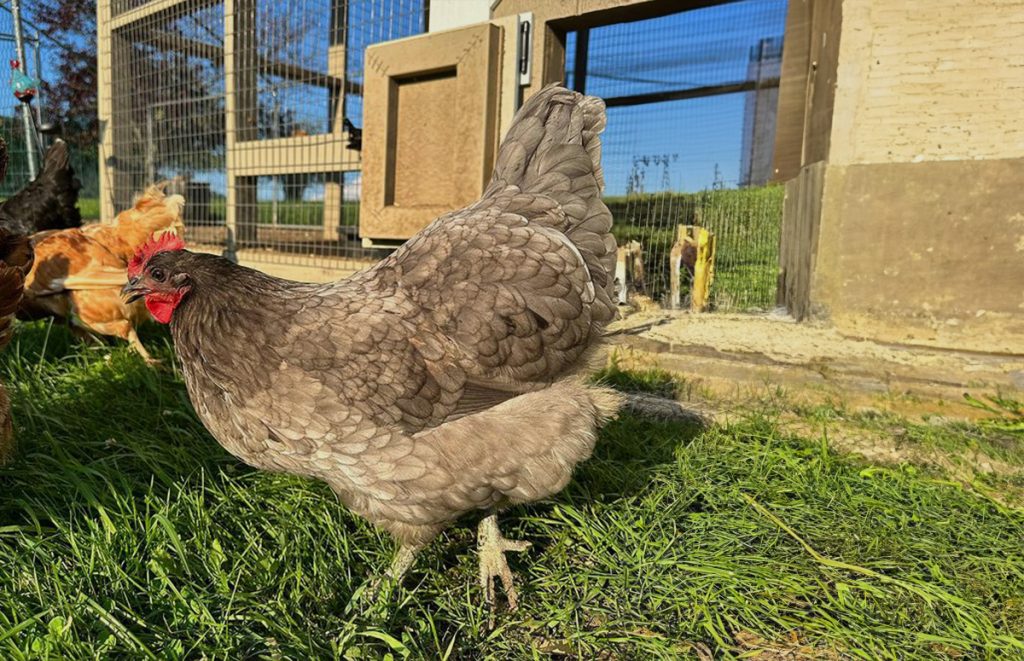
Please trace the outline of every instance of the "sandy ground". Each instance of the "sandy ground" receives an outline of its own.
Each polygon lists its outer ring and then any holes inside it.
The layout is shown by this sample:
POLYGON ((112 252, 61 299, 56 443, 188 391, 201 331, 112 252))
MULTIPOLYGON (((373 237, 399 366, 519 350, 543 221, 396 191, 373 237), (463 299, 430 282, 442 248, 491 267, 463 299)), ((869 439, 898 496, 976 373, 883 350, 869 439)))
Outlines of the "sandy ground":
POLYGON ((831 364, 863 365, 865 371, 903 368, 907 372, 918 370, 928 374, 946 372, 953 378, 971 379, 974 374, 981 380, 992 380, 1024 390, 1024 357, 940 350, 930 348, 887 344, 845 336, 831 328, 812 323, 797 323, 787 317, 775 315, 763 316, 713 313, 709 314, 668 313, 656 310, 630 314, 618 322, 612 329, 663 345, 672 352, 684 353, 701 348, 741 359, 745 355, 756 355, 781 365, 818 367, 831 364))

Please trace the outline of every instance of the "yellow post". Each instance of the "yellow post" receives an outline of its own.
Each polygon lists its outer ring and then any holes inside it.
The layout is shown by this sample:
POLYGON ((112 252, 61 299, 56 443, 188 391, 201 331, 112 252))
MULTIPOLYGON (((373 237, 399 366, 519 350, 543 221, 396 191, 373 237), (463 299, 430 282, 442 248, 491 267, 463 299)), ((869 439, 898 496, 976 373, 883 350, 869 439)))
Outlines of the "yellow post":
POLYGON ((689 229, 689 237, 696 247, 696 258, 694 264, 691 297, 691 312, 703 312, 707 307, 710 297, 710 290, 714 275, 715 239, 714 235, 705 228, 692 226, 689 229))

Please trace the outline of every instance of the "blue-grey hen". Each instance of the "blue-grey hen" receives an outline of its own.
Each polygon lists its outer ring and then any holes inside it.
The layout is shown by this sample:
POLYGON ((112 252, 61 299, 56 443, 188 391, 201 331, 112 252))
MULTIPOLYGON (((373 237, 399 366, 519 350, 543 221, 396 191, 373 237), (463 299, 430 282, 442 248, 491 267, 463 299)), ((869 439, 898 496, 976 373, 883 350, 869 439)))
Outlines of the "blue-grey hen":
POLYGON ((156 319, 169 324, 188 390, 200 418, 225 448, 254 467, 326 480, 348 508, 391 533, 401 546, 388 574, 398 580, 420 549, 460 516, 479 509, 487 512, 479 526, 480 576, 487 600, 494 604, 494 577, 501 577, 511 609, 518 601, 504 551, 526 549, 526 543, 505 540, 498 528, 496 514, 502 507, 546 498, 565 488, 576 465, 591 455, 598 427, 617 412, 620 400, 612 391, 587 384, 579 374, 616 310, 612 295, 615 248, 609 211, 603 202, 599 134, 606 124, 603 101, 551 85, 524 103, 499 150, 492 179, 480 201, 438 218, 386 259, 346 279, 323 286, 278 279, 211 255, 190 253, 173 236, 144 247, 131 266, 125 296, 144 299, 156 319))

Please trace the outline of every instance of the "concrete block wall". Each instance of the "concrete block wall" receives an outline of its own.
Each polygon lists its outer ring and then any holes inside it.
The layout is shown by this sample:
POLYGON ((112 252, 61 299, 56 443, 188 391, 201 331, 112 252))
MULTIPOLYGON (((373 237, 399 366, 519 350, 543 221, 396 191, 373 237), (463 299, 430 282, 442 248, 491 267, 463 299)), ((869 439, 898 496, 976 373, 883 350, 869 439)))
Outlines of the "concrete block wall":
POLYGON ((817 161, 802 160, 800 174, 787 184, 788 195, 820 198, 821 204, 787 203, 787 233, 806 245, 783 247, 783 298, 794 313, 826 319, 847 335, 885 341, 993 353, 1024 354, 1024 121, 1024 3, 1014 0, 834 0, 838 23, 811 36, 811 41, 839 40, 834 61, 808 62, 818 71, 835 69, 827 138, 803 135, 804 144, 828 145, 817 161))

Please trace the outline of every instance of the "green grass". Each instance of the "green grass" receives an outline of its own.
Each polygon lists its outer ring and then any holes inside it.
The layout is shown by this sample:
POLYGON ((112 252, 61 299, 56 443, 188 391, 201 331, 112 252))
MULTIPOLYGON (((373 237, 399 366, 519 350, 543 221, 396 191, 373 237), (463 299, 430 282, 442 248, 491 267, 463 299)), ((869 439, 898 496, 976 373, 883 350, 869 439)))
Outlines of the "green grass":
MULTIPOLYGON (((706 429, 625 416, 604 430, 595 457, 583 466, 568 489, 552 501, 515 509, 503 517, 506 535, 531 540, 534 548, 512 560, 523 582, 521 612, 499 615, 497 630, 488 632, 476 580, 472 532, 455 526, 427 550, 381 618, 345 614, 349 598, 365 577, 385 566, 392 551, 389 540, 346 512, 323 484, 251 470, 233 459, 212 440, 191 411, 181 381, 171 372, 150 370, 125 349, 74 346, 65 330, 37 324, 23 328, 0 359, 0 373, 11 394, 20 442, 19 458, 0 472, 0 658, 383 658, 538 658, 566 652, 580 658, 695 658, 698 649, 722 658, 744 652, 752 639, 783 645, 795 637, 809 650, 866 658, 1024 658, 1024 514, 968 492, 925 466, 873 466, 833 453, 821 437, 798 437, 779 425, 779 405, 752 407, 734 424, 706 429)), ((624 389, 676 392, 671 374, 635 375, 613 369, 606 378, 624 389)), ((149 329, 144 341, 170 360, 166 336, 149 329)), ((963 427, 948 433, 990 433, 990 428, 963 427)), ((804 413, 814 423, 825 413, 804 413)))
POLYGON ((100 204, 98 198, 84 198, 80 197, 78 201, 78 207, 84 222, 97 221, 100 219, 100 204))
POLYGON ((77 205, 81 214, 83 221, 97 221, 100 217, 100 204, 98 198, 84 197, 79 197, 77 205))
MULTIPOLYGON (((282 201, 277 204, 277 226, 305 226, 322 227, 324 201, 282 201)), ((342 217, 340 225, 345 226, 358 226, 359 202, 345 201, 342 204, 342 217)), ((272 225, 274 221, 274 206, 272 202, 262 201, 257 203, 257 222, 261 225, 272 225)), ((226 216, 226 199, 222 197, 214 197, 210 204, 210 213, 212 217, 223 220, 226 216)))
MULTIPOLYGON (((278 206, 278 224, 299 226, 310 225, 320 227, 322 223, 323 202, 281 202, 278 206)), ((79 198, 78 205, 84 221, 98 220, 100 216, 99 198, 79 198)), ((342 225, 358 225, 358 202, 344 202, 342 212, 342 225)), ((269 202, 260 202, 258 206, 259 224, 271 224, 273 220, 273 205, 269 202)), ((212 216, 222 220, 225 216, 225 198, 215 198, 211 203, 210 208, 212 216)))

